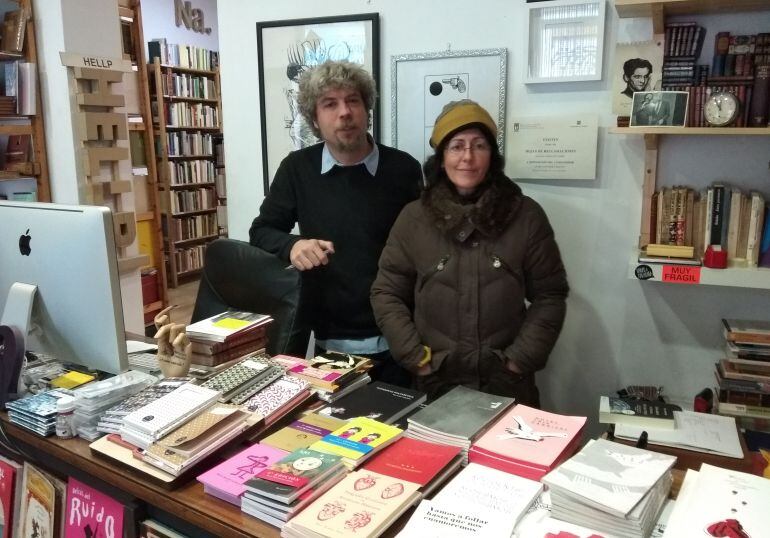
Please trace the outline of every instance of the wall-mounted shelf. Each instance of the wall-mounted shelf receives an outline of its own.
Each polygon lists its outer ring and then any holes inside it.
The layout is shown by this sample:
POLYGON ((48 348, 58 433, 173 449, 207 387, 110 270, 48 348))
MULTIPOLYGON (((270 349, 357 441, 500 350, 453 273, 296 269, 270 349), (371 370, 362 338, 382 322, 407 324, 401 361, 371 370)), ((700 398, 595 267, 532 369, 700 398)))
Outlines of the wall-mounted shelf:
MULTIPOLYGON (((704 267, 695 267, 638 262, 638 252, 634 251, 628 265, 628 277, 635 280, 639 279, 636 272, 638 266, 644 265, 652 269, 652 277, 644 281, 683 285, 696 285, 736 287, 756 289, 770 289, 770 268, 729 267, 725 269, 715 269, 704 267), (674 269, 674 275, 664 279, 664 274, 666 267, 684 268, 679 276, 674 269)), ((673 272, 670 268, 667 272, 673 272)))
POLYGON ((770 127, 746 127, 738 128, 724 127, 720 128, 714 127, 609 127, 609 133, 613 134, 636 135, 645 135, 649 134, 662 135, 705 135, 709 136, 720 135, 743 136, 770 136, 770 127))
POLYGON ((699 14, 768 10, 768 0, 615 0, 615 8, 620 18, 645 17, 652 18, 654 34, 663 34, 665 26, 665 18, 669 16, 699 14))

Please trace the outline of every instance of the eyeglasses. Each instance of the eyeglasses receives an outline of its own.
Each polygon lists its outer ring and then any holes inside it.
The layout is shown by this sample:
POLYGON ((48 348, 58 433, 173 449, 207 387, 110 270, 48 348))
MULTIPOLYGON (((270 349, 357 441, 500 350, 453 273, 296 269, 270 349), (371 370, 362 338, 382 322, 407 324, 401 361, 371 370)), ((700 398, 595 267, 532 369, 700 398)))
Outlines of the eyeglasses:
POLYGON ((451 155, 456 156, 464 155, 467 149, 474 153, 486 153, 491 151, 491 147, 488 142, 481 140, 480 141, 476 141, 466 145, 461 141, 452 142, 447 145, 445 151, 451 155))

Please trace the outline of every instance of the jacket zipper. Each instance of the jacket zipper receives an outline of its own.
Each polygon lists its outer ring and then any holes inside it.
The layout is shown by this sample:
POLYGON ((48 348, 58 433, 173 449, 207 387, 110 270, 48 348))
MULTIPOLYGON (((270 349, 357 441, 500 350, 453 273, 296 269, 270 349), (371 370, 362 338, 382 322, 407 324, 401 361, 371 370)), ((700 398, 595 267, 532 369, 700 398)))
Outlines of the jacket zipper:
POLYGON ((449 255, 444 255, 439 261, 432 270, 424 275, 420 282, 419 290, 423 290, 422 289, 429 279, 433 277, 437 272, 443 271, 450 257, 449 255))

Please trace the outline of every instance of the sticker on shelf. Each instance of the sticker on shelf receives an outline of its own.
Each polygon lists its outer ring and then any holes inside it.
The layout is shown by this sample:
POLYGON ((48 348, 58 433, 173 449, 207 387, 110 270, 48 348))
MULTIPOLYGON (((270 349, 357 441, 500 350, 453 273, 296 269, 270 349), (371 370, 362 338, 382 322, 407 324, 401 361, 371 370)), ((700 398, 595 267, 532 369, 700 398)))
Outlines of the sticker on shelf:
POLYGON ((661 282, 664 282, 682 284, 700 284, 701 266, 666 265, 665 265, 662 268, 661 282))

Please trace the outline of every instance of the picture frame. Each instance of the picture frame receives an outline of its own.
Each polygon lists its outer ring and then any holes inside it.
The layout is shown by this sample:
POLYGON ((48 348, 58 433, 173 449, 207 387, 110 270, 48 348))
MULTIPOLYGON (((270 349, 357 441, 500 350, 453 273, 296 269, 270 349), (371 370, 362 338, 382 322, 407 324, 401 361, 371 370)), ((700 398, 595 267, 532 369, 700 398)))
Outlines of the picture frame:
POLYGON ((528 54, 524 79, 526 84, 561 82, 596 81, 602 79, 602 72, 606 7, 606 0, 555 0, 545 3, 527 3, 528 24, 526 23, 528 54))
POLYGON ((689 93, 682 91, 651 91, 647 92, 633 92, 632 110, 630 120, 630 127, 682 127, 686 126, 689 93))
MULTIPOLYGON (((379 13, 364 13, 350 15, 282 20, 260 22, 256 24, 257 42, 264 192, 268 192, 270 184, 280 163, 289 152, 314 144, 319 141, 302 117, 297 107, 298 79, 302 72, 327 60, 346 60, 361 64, 372 76, 379 87, 379 13)), ((375 140, 379 140, 379 106, 376 100, 372 112, 370 132, 375 140)))
POLYGON ((507 51, 504 47, 487 49, 448 51, 395 55, 391 57, 391 142, 393 146, 409 153, 419 161, 423 162, 434 152, 428 142, 436 118, 445 104, 454 100, 471 99, 477 102, 488 111, 497 125, 497 142, 502 154, 505 146, 505 123, 507 68, 507 51))

